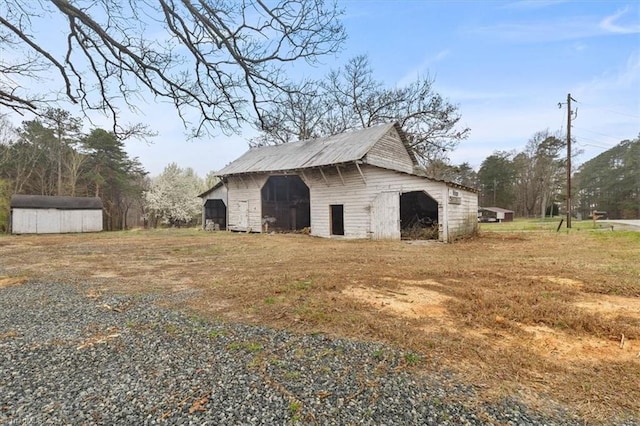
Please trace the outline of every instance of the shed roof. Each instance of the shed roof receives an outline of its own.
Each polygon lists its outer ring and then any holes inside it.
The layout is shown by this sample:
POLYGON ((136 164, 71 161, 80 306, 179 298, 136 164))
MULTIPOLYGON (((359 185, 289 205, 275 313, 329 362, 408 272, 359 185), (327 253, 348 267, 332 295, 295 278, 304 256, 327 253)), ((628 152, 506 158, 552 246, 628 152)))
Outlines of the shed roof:
POLYGON ((218 176, 225 176, 244 173, 271 172, 326 166, 351 162, 361 160, 382 137, 395 126, 414 164, 417 164, 414 156, 408 145, 406 137, 399 124, 395 123, 390 123, 320 138, 277 145, 253 148, 218 172, 218 176))
POLYGON ((199 198, 203 198, 204 197, 208 194, 220 187, 224 185, 224 181, 220 180, 219 181, 212 186, 212 187, 201 193, 197 195, 199 198))
POLYGON ((21 194, 16 194, 11 197, 10 208, 21 208, 44 209, 50 208, 55 209, 71 210, 78 209, 85 209, 90 210, 103 208, 102 200, 98 197, 82 197, 60 196, 27 195, 21 194))
POLYGON ((513 213, 514 211, 502 208, 496 207, 479 207, 479 210, 485 210, 497 213, 513 213))

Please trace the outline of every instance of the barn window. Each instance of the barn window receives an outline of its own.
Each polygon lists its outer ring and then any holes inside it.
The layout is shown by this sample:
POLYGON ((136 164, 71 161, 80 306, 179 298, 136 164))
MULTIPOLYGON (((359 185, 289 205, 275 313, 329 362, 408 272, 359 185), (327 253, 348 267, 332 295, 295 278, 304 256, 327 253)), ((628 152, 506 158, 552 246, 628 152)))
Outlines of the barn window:
POLYGON ((401 194, 400 203, 401 235, 403 239, 438 239, 438 203, 432 198, 422 191, 414 191, 401 194))
POLYGON ((344 205, 330 205, 331 223, 331 235, 344 235, 344 205))
POLYGON ((214 227, 222 230, 226 229, 226 206, 221 199, 210 199, 205 202, 205 226, 209 226, 210 224, 214 227))
POLYGON ((293 175, 286 175, 284 176, 270 176, 261 191, 262 205, 263 224, 268 230, 285 231, 301 230, 310 226, 310 212, 309 189, 299 176, 293 175))

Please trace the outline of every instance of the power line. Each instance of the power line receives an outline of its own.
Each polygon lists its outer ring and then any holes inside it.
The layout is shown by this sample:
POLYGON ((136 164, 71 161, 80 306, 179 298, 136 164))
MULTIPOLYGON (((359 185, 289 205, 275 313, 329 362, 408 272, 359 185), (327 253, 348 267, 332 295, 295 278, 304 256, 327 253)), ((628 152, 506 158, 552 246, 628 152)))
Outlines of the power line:
POLYGON ((602 149, 607 150, 611 149, 611 147, 607 147, 593 144, 585 143, 578 143, 578 145, 583 146, 587 146, 594 147, 602 149))
POLYGON ((612 148, 618 144, 611 144, 607 142, 603 142, 603 141, 580 135, 580 136, 577 135, 573 137, 579 142, 576 143, 580 143, 580 140, 584 139, 589 141, 604 145, 604 146, 608 146, 608 148, 612 148))
POLYGON ((613 136, 598 132, 583 128, 577 127, 575 127, 575 129, 584 131, 594 134, 617 140, 618 138, 613 136))
POLYGON ((586 104, 583 102, 577 102, 583 105, 588 106, 591 108, 593 108, 619 115, 633 118, 640 119, 640 115, 635 114, 631 114, 613 110, 593 105, 588 103, 586 104))

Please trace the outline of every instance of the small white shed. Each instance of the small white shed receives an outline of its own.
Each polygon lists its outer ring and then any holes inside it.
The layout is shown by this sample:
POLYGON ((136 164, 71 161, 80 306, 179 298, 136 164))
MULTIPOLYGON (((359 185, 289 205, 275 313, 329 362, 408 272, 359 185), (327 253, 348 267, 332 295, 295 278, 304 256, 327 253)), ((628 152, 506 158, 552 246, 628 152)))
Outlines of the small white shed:
POLYGON ((103 230, 103 204, 99 197, 44 196, 38 195, 24 195, 18 194, 12 196, 10 206, 11 210, 10 225, 12 234, 76 233, 85 232, 99 232, 103 230))

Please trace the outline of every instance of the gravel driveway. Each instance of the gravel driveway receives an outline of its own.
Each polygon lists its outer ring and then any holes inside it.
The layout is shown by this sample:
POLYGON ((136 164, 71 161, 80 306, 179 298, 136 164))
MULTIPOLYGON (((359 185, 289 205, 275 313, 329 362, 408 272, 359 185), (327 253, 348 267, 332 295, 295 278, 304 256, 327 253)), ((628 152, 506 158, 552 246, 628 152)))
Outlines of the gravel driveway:
POLYGON ((422 375, 412 366, 419 357, 376 344, 329 338, 322 335, 296 335, 264 328, 201 320, 187 314, 162 308, 163 296, 100 296, 81 286, 50 283, 29 283, 0 289, 0 424, 208 424, 212 425, 359 424, 381 425, 536 424, 580 424, 566 413, 550 417, 541 416, 508 399, 492 406, 479 402, 472 387, 459 386, 450 373, 422 375))

